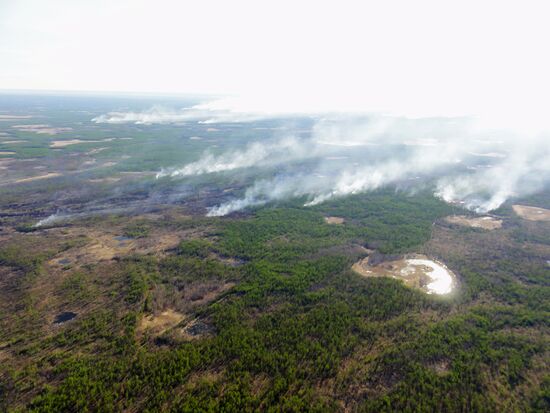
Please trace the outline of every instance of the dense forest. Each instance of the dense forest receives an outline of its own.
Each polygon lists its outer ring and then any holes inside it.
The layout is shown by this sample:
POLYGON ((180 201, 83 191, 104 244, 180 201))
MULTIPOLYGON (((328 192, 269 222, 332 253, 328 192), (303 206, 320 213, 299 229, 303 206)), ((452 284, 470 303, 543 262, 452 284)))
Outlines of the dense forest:
POLYGON ((541 245, 550 243, 548 227, 534 229, 513 215, 507 206, 497 212, 507 220, 503 229, 492 232, 446 224, 441 219, 457 210, 422 192, 413 195, 387 190, 333 201, 308 209, 296 202, 264 207, 239 216, 217 219, 171 215, 160 221, 120 216, 84 219, 70 226, 119 228, 126 237, 146 240, 156 230, 185 232, 177 247, 165 254, 128 254, 108 261, 61 268, 59 279, 52 281, 51 258, 86 244, 85 237, 68 240, 45 231, 22 232, 0 248, 0 268, 8 268, 13 275, 2 286, 2 300, 17 298, 22 304, 13 312, 4 304, 0 309, 0 360, 5 360, 0 377, 0 410, 48 412, 114 411, 229 412, 257 411, 460 412, 550 411, 549 339, 550 315, 550 274, 541 245), (388 278, 364 278, 350 270, 353 263, 365 256, 365 247, 388 257, 418 251, 445 261, 459 276, 459 288, 450 297, 438 297, 405 287, 400 281, 388 278), (185 315, 181 320, 156 335, 140 327, 144 319, 170 309, 185 315), (45 327, 47 309, 77 308, 80 316, 58 327, 45 327), (43 304, 36 295, 46 282, 57 285, 52 304, 43 304), (326 224, 325 216, 343 217, 342 225, 326 224))

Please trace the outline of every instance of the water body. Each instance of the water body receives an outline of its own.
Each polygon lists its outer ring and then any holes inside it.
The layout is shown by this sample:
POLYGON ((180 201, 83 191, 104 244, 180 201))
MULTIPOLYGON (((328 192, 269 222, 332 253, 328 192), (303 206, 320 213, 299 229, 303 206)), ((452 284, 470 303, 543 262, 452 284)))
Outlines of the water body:
POLYGON ((77 316, 77 314, 73 312, 62 312, 56 316, 54 320, 54 324, 60 324, 69 321, 73 319, 77 316))

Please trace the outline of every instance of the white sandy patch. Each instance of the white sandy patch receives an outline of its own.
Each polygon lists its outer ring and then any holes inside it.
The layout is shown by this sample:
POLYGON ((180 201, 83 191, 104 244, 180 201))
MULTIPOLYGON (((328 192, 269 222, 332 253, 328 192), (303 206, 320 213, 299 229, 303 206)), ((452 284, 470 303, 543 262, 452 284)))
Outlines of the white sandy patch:
POLYGON ((17 144, 21 143, 28 142, 27 140, 7 140, 9 141, 4 141, 0 143, 2 144, 17 144))
POLYGON ((16 153, 17 152, 11 151, 0 151, 0 155, 12 155, 16 153))
POLYGON ((384 261, 375 265, 369 264, 369 256, 357 262, 352 266, 352 270, 365 277, 387 277, 400 280, 407 286, 412 288, 416 288, 428 294, 446 295, 452 292, 456 285, 456 276, 443 264, 431 259, 424 255, 414 254, 415 255, 392 261, 384 261))
POLYGON ((447 294, 451 292, 453 287, 453 278, 445 266, 434 261, 426 259, 406 259, 407 266, 401 270, 403 275, 407 275, 409 273, 417 271, 415 267, 424 266, 432 269, 424 273, 433 280, 426 286, 428 294, 447 294))

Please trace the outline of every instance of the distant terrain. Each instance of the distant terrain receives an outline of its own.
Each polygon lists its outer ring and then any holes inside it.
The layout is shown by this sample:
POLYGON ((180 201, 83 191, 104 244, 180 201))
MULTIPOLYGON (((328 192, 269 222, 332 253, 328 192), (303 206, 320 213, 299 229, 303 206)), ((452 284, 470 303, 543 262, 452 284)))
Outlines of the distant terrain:
MULTIPOLYGON (((326 145, 316 153, 300 145, 312 137, 320 120, 305 116, 246 119, 198 119, 181 116, 151 121, 156 106, 191 108, 205 98, 173 98, 0 94, 0 387, 0 412, 114 411, 305 411, 379 412, 402 411, 481 412, 550 412, 550 188, 541 185, 525 193, 511 193, 495 208, 474 212, 475 194, 468 193, 464 202, 435 195, 438 170, 415 170, 393 177, 393 165, 382 178, 385 183, 326 191, 322 183, 331 180, 331 172, 351 165, 368 166, 392 153, 405 163, 411 147, 425 147, 426 141, 391 142, 380 146, 326 145)), ((452 174, 488 169, 500 157, 490 153, 453 163, 452 174)))

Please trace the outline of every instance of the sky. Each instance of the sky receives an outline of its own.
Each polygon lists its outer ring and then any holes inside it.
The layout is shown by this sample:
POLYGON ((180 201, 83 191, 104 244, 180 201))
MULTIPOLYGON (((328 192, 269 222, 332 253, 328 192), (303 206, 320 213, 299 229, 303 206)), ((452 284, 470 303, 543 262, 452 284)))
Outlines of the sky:
POLYGON ((278 1, 69 0, 0 0, 0 89, 145 92, 187 94, 205 93, 238 96, 230 105, 268 112, 365 111, 424 116, 479 114, 508 121, 512 118, 536 122, 545 118, 550 94, 550 55, 548 51, 550 3, 546 1, 468 1, 345 1, 278 1))

